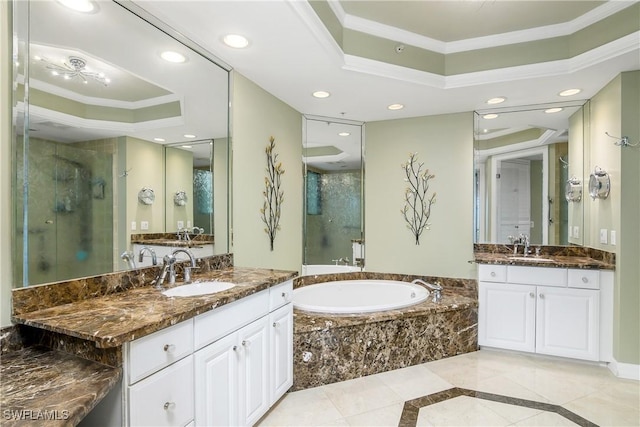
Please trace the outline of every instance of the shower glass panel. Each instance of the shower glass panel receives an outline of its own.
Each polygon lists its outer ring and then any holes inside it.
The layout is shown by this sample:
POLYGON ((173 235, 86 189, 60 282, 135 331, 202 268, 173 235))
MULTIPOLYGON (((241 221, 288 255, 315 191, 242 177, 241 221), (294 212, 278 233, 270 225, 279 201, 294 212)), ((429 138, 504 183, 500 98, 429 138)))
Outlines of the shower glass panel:
POLYGON ((306 117, 305 122, 305 140, 303 148, 303 154, 305 178, 305 204, 304 265, 346 265, 364 267, 363 202, 363 127, 361 123, 349 122, 332 119, 306 117))

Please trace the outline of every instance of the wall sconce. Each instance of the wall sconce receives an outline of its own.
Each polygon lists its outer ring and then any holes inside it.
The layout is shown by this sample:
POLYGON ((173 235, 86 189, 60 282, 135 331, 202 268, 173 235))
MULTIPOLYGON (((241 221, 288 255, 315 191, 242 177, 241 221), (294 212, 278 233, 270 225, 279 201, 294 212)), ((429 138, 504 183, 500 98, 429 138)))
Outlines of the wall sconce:
POLYGON ((184 206, 187 204, 188 198, 185 191, 177 191, 174 195, 174 204, 177 206, 184 206))
POLYGON ((138 196, 138 198, 139 202, 145 205, 150 205, 154 203, 155 197, 154 191, 150 188, 146 187, 144 187, 139 191, 138 196))
POLYGON ((608 173, 597 166, 595 166, 594 172, 590 174, 589 187, 589 192, 592 199, 595 200, 596 198, 601 199, 605 199, 608 197, 610 190, 610 178, 608 173))
POLYGON ((582 185, 581 180, 574 176, 573 176, 565 183, 565 197, 568 202, 580 202, 582 197, 582 185))

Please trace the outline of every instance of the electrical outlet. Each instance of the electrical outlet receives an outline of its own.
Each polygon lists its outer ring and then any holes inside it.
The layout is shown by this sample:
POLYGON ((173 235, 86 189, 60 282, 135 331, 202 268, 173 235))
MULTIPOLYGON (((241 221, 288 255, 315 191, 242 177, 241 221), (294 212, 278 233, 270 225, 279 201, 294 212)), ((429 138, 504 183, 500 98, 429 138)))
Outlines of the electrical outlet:
POLYGON ((608 233, 607 229, 600 229, 600 243, 603 244, 607 244, 608 240, 607 236, 608 234, 608 233))
POLYGON ((148 230, 149 228, 149 222, 147 221, 141 221, 140 226, 141 230, 148 230))
POLYGON ((573 226, 573 238, 579 238, 580 236, 579 226, 573 226))
POLYGON ((177 226, 178 230, 183 229, 184 227, 184 221, 177 221, 177 226))
POLYGON ((133 231, 137 230, 137 226, 136 221, 132 221, 131 224, 131 231, 133 231))
POLYGON ((612 245, 616 245, 617 241, 616 237, 616 232, 615 230, 611 230, 610 233, 610 244, 612 245))

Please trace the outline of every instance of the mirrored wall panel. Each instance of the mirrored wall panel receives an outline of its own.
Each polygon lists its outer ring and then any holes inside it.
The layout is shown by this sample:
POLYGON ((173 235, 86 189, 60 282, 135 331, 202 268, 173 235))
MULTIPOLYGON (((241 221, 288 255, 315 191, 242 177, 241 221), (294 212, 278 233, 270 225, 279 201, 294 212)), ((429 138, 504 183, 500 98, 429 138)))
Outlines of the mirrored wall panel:
MULTIPOLYGON (((88 7, 78 10, 64 6, 75 2, 25 1, 15 3, 14 143, 16 158, 15 215, 18 220, 14 238, 16 259, 15 282, 24 285, 43 283, 105 273, 132 267, 121 255, 132 250, 135 239, 147 234, 177 236, 180 228, 210 235, 213 253, 228 253, 228 186, 229 72, 205 53, 195 51, 168 34, 174 33, 159 22, 150 23, 113 1, 77 2, 88 7), (170 156, 167 146, 176 147, 182 156, 170 156)), ((136 11, 147 19, 154 20, 140 9, 136 11)))

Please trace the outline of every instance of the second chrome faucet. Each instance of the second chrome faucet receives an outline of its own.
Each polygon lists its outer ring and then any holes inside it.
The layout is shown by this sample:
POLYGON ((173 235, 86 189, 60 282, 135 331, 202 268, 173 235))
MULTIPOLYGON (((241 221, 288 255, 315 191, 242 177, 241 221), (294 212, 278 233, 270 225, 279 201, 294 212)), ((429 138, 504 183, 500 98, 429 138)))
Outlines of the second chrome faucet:
POLYGON ((175 264, 177 260, 176 254, 182 253, 187 255, 190 262, 190 266, 185 266, 183 272, 183 279, 184 283, 191 283, 192 277, 192 270, 197 268, 196 261, 192 253, 185 249, 175 249, 171 254, 163 256, 163 263, 162 268, 158 275, 154 281, 154 285, 157 287, 162 287, 166 279, 167 275, 170 276, 168 280, 169 284, 175 284, 176 278, 175 264))

